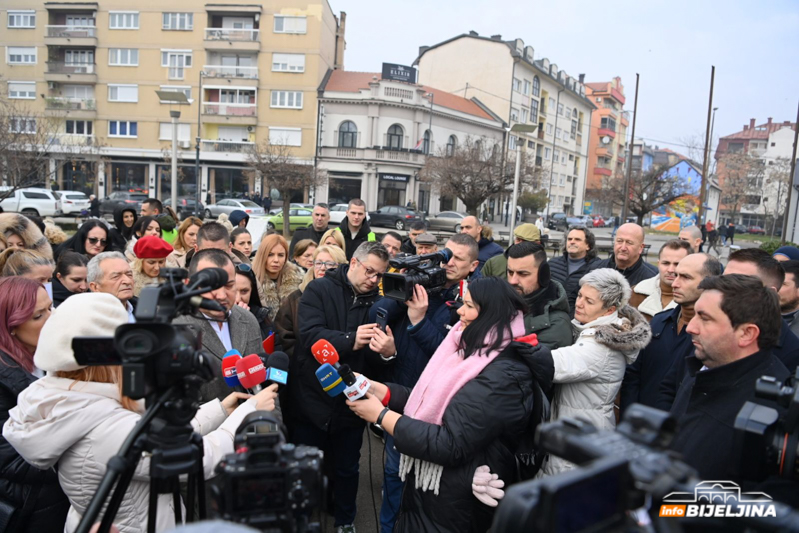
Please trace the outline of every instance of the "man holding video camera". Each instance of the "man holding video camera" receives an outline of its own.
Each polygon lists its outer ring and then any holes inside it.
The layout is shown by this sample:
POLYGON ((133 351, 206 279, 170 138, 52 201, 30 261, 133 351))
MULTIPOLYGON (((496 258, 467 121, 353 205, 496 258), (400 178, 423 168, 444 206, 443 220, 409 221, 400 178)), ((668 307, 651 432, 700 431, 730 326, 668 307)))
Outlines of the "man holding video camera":
MULTIPOLYGON (((374 318, 381 307, 387 314, 386 332, 376 329, 369 347, 392 365, 390 382, 413 388, 429 360, 448 333, 448 327, 457 319, 456 308, 447 304, 459 300, 461 283, 472 275, 478 265, 479 248, 476 241, 468 234, 456 234, 450 238, 445 247, 453 253, 450 261, 441 265, 446 271, 446 282, 443 288, 428 293, 421 285, 415 285, 412 299, 404 303, 390 298, 382 298, 371 308, 370 317, 374 318)), ((398 474, 400 455, 394 446, 393 436, 385 434, 386 457, 384 470, 383 501, 380 514, 381 533, 391 533, 399 510, 403 486, 398 474)), ((421 248, 426 241, 423 234, 417 238, 416 247, 421 248)))

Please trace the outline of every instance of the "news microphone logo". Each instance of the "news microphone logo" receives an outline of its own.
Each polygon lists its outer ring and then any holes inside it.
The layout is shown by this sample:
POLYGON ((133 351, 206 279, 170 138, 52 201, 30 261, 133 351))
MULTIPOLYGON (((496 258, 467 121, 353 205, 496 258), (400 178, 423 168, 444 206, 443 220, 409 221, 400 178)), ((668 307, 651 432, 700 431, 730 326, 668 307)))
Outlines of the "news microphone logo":
POLYGON ((269 368, 267 372, 267 381, 271 381, 283 385, 287 385, 288 374, 286 371, 276 368, 269 368))
POLYGON ((339 356, 334 346, 324 339, 319 339, 312 347, 312 352, 316 360, 321 364, 329 363, 335 365, 339 360, 339 356))
POLYGON ((318 368, 315 373, 318 380, 323 389, 329 396, 334 397, 344 392, 346 385, 340 375, 332 365, 325 363, 318 368))
POLYGON ((367 392, 370 387, 370 382, 365 378, 362 375, 357 377, 355 384, 348 387, 344 391, 347 398, 352 401, 360 399, 365 396, 367 392))

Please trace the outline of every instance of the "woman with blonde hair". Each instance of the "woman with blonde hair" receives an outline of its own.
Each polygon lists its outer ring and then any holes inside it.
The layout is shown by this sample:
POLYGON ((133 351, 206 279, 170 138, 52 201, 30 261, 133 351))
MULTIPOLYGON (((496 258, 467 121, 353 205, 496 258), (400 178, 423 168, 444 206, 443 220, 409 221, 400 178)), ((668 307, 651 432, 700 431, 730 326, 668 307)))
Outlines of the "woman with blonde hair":
POLYGON ((199 217, 189 216, 179 226, 177 237, 173 245, 174 250, 166 259, 166 267, 171 268, 187 268, 186 261, 186 256, 190 250, 194 250, 197 238, 197 233, 204 222, 199 217))
MULTIPOLYGON (((3 429, 3 435, 27 462, 40 469, 49 470, 57 465, 59 481, 71 505, 64 530, 74 531, 97 490, 109 460, 117 453, 127 436, 140 420, 144 404, 122 396, 121 366, 80 366, 71 347, 74 337, 111 337, 119 325, 128 323, 128 315, 115 296, 104 293, 86 293, 72 296, 54 311, 42 330, 34 358, 35 365, 48 373, 22 391, 3 429)), ((233 452, 233 440, 238 427, 246 415, 256 410, 274 410, 277 386, 273 384, 253 397, 236 391, 221 401, 216 399, 200 406, 191 423, 195 431, 203 435, 202 467, 206 480, 214 475, 214 467, 225 455, 233 452), (237 408, 240 399, 247 400, 237 408)), ((114 520, 114 525, 123 533, 139 533, 145 530, 148 519, 150 459, 146 454, 140 460, 114 520)), ((157 495, 157 532, 175 528, 175 508, 172 494, 157 495)))
POLYGON ((0 232, 5 238, 7 248, 17 247, 15 248, 33 250, 51 259, 53 255, 51 246, 47 239, 35 223, 26 217, 16 213, 0 213, 0 232))
POLYGON ((281 303, 293 292, 298 288, 302 280, 303 273, 300 268, 288 261, 288 244, 282 236, 277 234, 264 236, 252 264, 258 284, 258 293, 263 307, 268 308, 270 320, 274 320, 281 303))
POLYGON ((346 252, 346 246, 343 234, 338 228, 331 228, 323 234, 319 242, 320 245, 330 245, 337 246, 346 252))
POLYGON ((158 236, 144 236, 136 241, 134 248, 136 259, 131 262, 131 268, 133 272, 134 286, 134 297, 138 297, 144 287, 157 285, 163 280, 160 276, 160 269, 165 267, 166 258, 173 252, 172 246, 158 236))
POLYGON ((0 276, 4 277, 15 276, 24 277, 45 284, 50 282, 55 268, 55 264, 49 257, 30 249, 22 249, 10 247, 0 253, 0 276))

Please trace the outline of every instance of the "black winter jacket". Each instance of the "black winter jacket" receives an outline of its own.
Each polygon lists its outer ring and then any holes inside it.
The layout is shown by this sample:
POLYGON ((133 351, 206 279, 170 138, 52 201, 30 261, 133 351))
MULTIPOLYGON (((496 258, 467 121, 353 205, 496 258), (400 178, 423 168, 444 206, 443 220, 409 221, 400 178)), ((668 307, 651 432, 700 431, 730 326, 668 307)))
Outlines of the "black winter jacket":
POLYGON ((62 303, 69 297, 76 293, 70 291, 60 282, 58 278, 54 276, 52 279, 52 295, 53 307, 58 307, 62 303))
POLYGON ((498 244, 491 239, 483 237, 478 241, 478 250, 479 248, 478 259, 479 263, 476 272, 479 272, 483 267, 486 261, 492 257, 503 254, 505 250, 498 244))
MULTIPOLYGON (((0 435, 0 500, 4 505, 0 506, 0 514, 6 514, 7 505, 16 508, 5 531, 40 533, 59 533, 63 531, 69 506, 69 502, 60 487, 57 474, 54 469, 41 470, 27 463, 5 439, 0 435)), ((21 367, 5 353, 0 352, 0 424, 4 424, 8 419, 8 411, 17 405, 17 396, 33 382, 37 379, 21 367)), ((8 519, 5 515, 0 521, 8 519)))
POLYGON ((307 227, 297 229, 294 234, 290 244, 289 257, 294 257, 294 248, 299 241, 306 239, 310 239, 318 244, 324 234, 330 228, 326 227, 323 231, 316 231, 312 225, 308 225, 307 227))
POLYGON ((735 418, 746 401, 774 406, 770 401, 754 398, 756 380, 764 375, 774 376, 781 383, 790 374, 783 364, 769 351, 765 350, 720 367, 700 371, 703 365, 697 358, 691 356, 686 360, 688 373, 677 394, 671 413, 677 418, 679 430, 670 448, 683 454, 686 463, 697 469, 700 478, 706 480, 728 480, 740 483, 742 479, 738 470, 740 462, 740 452, 736 453, 734 444, 736 437, 735 418))
POLYGON ((128 211, 133 214, 134 224, 138 218, 138 215, 135 208, 126 206, 118 206, 114 211, 113 215, 115 227, 109 230, 109 235, 114 249, 117 250, 124 251, 129 240, 133 237, 132 226, 130 228, 124 225, 123 218, 124 213, 128 211))
POLYGON ((368 221, 364 220, 357 234, 353 236, 349 227, 348 218, 344 216, 344 218, 338 227, 344 237, 345 245, 345 251, 347 259, 351 259, 355 251, 363 242, 376 240, 376 235, 372 232, 368 221))
MULTIPOLYGON (((438 497, 431 491, 415 489, 415 471, 411 471, 406 478, 399 515, 394 531, 399 533, 436 532, 487 532, 492 520, 494 509, 483 504, 473 495, 471 485, 476 468, 485 464, 508 484, 516 479, 516 460, 514 455, 525 435, 530 432, 530 424, 534 409, 533 394, 533 379, 550 380, 553 369, 544 369, 531 359, 529 351, 519 349, 512 343, 475 378, 466 384, 453 396, 444 414, 441 426, 403 416, 397 422, 394 431, 395 446, 401 453, 443 466, 438 497)), ((389 408, 399 413, 403 410, 411 391, 408 387, 390 384, 391 395, 389 408)))
POLYGON ((293 407, 299 421, 310 423, 324 431, 334 431, 338 429, 363 427, 363 422, 346 405, 343 394, 331 399, 322 389, 314 373, 320 366, 313 356, 311 348, 316 341, 323 339, 331 343, 338 352, 341 364, 348 364, 352 370, 371 377, 379 374, 372 371, 382 366, 379 355, 366 348, 353 350, 357 327, 368 322, 369 309, 379 298, 378 288, 367 294, 355 294, 347 276, 349 265, 341 265, 337 269, 328 271, 323 278, 319 278, 308 284, 299 301, 298 320, 300 337, 295 344, 293 356, 296 360, 298 379, 299 383, 291 387, 293 407))
POLYGON ((574 314, 576 298, 579 290, 579 280, 586 274, 597 268, 602 261, 596 257, 589 260, 586 258, 583 264, 575 271, 570 274, 568 272, 568 254, 564 253, 562 256, 556 257, 548 262, 551 274, 551 279, 559 282, 565 290, 567 295, 570 312, 570 317, 573 318, 574 314))
POLYGON ((615 258, 612 254, 608 259, 603 260, 598 264, 596 268, 613 268, 620 272, 627 280, 631 287, 646 279, 652 278, 658 274, 658 268, 644 261, 643 256, 639 257, 638 261, 630 267, 625 269, 621 269, 616 266, 615 258))
POLYGON ((411 255, 416 255, 416 247, 409 237, 403 241, 400 250, 403 253, 407 253, 411 255))

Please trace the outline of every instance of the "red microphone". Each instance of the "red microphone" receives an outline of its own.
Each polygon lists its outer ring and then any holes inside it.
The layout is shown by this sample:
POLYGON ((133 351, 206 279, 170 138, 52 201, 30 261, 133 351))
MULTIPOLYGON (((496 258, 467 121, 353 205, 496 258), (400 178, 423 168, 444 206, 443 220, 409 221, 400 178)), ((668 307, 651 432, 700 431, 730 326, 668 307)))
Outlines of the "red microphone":
POLYGON ((314 357, 320 365, 327 363, 337 368, 339 365, 339 356, 335 347, 329 342, 323 339, 319 339, 312 347, 312 352, 314 357))
POLYGON ((266 371, 264 363, 257 354, 251 354, 239 360, 236 364, 236 371, 240 384, 245 388, 250 390, 253 394, 257 394, 263 389, 262 385, 266 380, 266 371))
POLYGON ((222 369, 223 377, 228 386, 234 388, 240 384, 237 376, 236 365, 241 359, 240 355, 234 354, 224 358, 222 362, 222 369))

